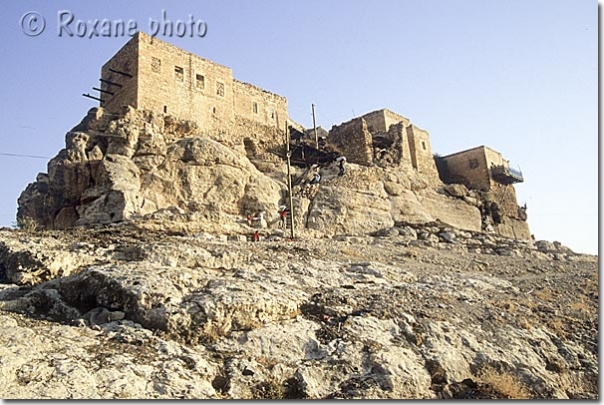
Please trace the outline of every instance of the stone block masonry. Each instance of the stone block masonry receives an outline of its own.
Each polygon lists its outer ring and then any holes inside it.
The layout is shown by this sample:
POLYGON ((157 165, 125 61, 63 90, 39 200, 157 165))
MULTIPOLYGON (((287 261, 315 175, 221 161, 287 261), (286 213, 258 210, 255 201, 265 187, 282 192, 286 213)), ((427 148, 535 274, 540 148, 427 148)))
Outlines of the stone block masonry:
POLYGON ((231 69, 203 58, 146 34, 139 32, 101 68, 102 90, 113 92, 105 95, 100 105, 109 113, 119 113, 126 106, 159 114, 170 115, 180 120, 189 120, 196 123, 201 134, 216 137, 223 135, 235 136, 241 132, 241 128, 237 129, 237 122, 252 122, 256 132, 251 137, 263 139, 273 136, 275 130, 284 131, 285 123, 289 118, 286 98, 252 85, 234 79, 231 69))

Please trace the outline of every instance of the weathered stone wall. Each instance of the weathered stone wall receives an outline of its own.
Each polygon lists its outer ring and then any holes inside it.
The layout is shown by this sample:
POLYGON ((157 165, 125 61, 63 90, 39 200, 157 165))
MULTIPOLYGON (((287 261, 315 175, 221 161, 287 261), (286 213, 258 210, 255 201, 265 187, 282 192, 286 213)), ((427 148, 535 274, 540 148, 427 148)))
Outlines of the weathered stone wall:
POLYGON ((285 122, 288 116, 287 109, 287 101, 284 97, 271 93, 253 85, 235 80, 233 80, 234 92, 234 108, 235 114, 249 120, 254 121, 267 126, 285 129, 285 122))
MULTIPOLYGON (((226 144, 232 143, 235 145, 243 145, 246 138, 253 140, 258 153, 269 151, 274 153, 285 145, 285 133, 284 129, 273 126, 264 125, 257 122, 240 116, 235 116, 235 124, 232 131, 229 135, 229 142, 226 144)), ((286 125, 283 122, 283 127, 286 125)))
POLYGON ((134 37, 123 47, 107 62, 101 68, 101 79, 117 84, 111 85, 105 82, 101 82, 100 89, 114 94, 102 93, 98 96, 103 100, 100 104, 108 113, 115 113, 121 110, 125 106, 138 107, 138 98, 139 78, 138 71, 139 67, 138 62, 138 37, 134 37), (110 69, 130 74, 132 77, 112 72, 110 69))
POLYGON ((394 163, 399 164, 408 168, 412 168, 411 156, 410 151, 407 133, 405 127, 405 122, 398 122, 400 123, 390 125, 388 133, 388 137, 393 140, 393 144, 392 148, 394 152, 394 163))
POLYGON ((373 155, 372 138, 371 134, 368 130, 366 121, 362 118, 357 118, 337 126, 335 124, 331 129, 329 133, 328 141, 336 146, 346 157, 348 162, 364 165, 369 165, 373 163, 373 155))
POLYGON ((391 125, 396 124, 403 121, 405 125, 409 125, 410 121, 406 118, 387 109, 382 109, 375 111, 366 114, 361 117, 366 121, 369 132, 373 134, 378 134, 376 133, 384 134, 388 133, 389 129, 391 125))
POLYGON ((103 68, 103 78, 120 83, 128 81, 128 85, 103 105, 108 112, 117 112, 124 104, 155 113, 171 115, 178 120, 190 120, 197 124, 199 133, 210 136, 222 141, 235 133, 241 133, 242 125, 237 123, 235 117, 239 116, 249 121, 255 122, 260 125, 254 128, 257 138, 263 133, 269 142, 273 131, 268 128, 278 128, 283 132, 288 119, 287 100, 283 97, 251 85, 233 79, 232 70, 143 33, 137 33, 103 68), (134 76, 130 79, 110 72, 109 68, 126 71, 134 76))
POLYGON ((201 132, 207 134, 230 128, 234 121, 233 100, 233 81, 231 69, 204 59, 165 42, 144 34, 139 34, 139 108, 171 115, 180 120, 185 119, 197 122, 201 132))
POLYGON ((414 168, 425 175, 432 181, 439 181, 438 174, 433 156, 428 132, 419 128, 414 125, 410 125, 406 127, 412 164, 414 168))
POLYGON ((461 183, 472 189, 489 191, 491 183, 485 154, 483 145, 469 150, 463 151, 443 157, 447 164, 451 180, 456 183, 461 183))

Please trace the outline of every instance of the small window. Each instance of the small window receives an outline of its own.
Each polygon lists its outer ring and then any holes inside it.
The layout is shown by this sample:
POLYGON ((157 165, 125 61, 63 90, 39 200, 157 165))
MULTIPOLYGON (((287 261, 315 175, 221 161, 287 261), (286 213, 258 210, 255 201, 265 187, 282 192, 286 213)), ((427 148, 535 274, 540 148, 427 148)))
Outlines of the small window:
POLYGON ((423 141, 421 142, 423 150, 427 150, 426 144, 425 141, 423 141))
POLYGON ((258 104, 255 102, 253 102, 252 105, 252 109, 254 114, 258 114, 258 104))
POLYGON ((270 108, 269 110, 270 118, 274 120, 275 118, 275 113, 274 109, 270 108))
POLYGON ((477 159, 470 159, 469 161, 469 165, 470 169, 473 169, 478 168, 479 164, 477 159))
POLYGON ((213 107, 212 109, 212 113, 215 114, 217 113, 217 111, 216 107, 213 107))
POLYGON ((205 78, 203 75, 197 74, 196 75, 196 87, 203 90, 205 87, 205 78))
POLYGON ((175 79, 179 81, 183 81, 184 77, 184 71, 182 67, 176 66, 175 67, 175 79))
POLYGON ((164 105, 163 108, 163 112, 166 113, 168 112, 168 109, 166 105, 164 105))
POLYGON ((224 97, 225 93, 225 87, 224 83, 218 82, 217 80, 216 85, 216 94, 221 97, 224 97))
POLYGON ((157 73, 161 73, 161 61, 159 58, 153 57, 152 56, 151 65, 152 72, 157 73))

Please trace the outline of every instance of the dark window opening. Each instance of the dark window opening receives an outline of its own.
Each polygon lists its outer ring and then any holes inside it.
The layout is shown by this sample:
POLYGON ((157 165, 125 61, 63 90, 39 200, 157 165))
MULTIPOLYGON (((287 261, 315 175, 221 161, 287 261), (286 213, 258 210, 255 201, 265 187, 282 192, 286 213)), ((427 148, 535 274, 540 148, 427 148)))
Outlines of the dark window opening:
POLYGON ((470 169, 473 169, 478 168, 479 164, 477 159, 470 159, 469 161, 469 165, 470 169))
POLYGON ((420 142, 422 143, 422 146, 423 150, 427 150, 426 144, 425 141, 420 142))
POLYGON ((164 105, 163 108, 163 112, 166 113, 168 112, 168 109, 166 105, 164 105))
POLYGON ((197 74, 196 75, 196 87, 199 89, 204 89, 205 87, 205 78, 203 75, 197 74))
POLYGON ((184 69, 182 68, 183 67, 175 66, 175 76, 176 80, 181 81, 185 80, 184 79, 184 69))
POLYGON ((252 109, 254 114, 258 114, 258 104, 255 102, 253 102, 252 109))

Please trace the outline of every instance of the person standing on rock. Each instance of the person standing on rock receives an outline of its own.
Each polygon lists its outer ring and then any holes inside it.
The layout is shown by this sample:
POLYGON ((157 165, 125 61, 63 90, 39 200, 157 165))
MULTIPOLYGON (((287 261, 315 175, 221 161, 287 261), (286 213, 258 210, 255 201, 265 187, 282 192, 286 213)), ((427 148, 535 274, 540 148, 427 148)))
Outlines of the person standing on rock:
POLYGON ((253 242, 259 242, 260 238, 258 229, 257 231, 256 229, 255 233, 254 233, 252 238, 253 242))
POLYGON ((321 176, 318 170, 314 173, 313 178, 310 184, 318 184, 320 182, 321 176))
POLYGON ((252 219, 253 219, 252 215, 248 213, 247 216, 247 222, 248 226, 252 227, 252 219))
POLYGON ((279 213, 280 217, 280 228, 286 229, 286 226, 287 210, 285 206, 281 206, 280 209, 279 213))
POLYGON ((345 172, 345 168, 344 165, 346 162, 346 157, 342 156, 339 157, 335 159, 338 164, 339 170, 338 178, 339 177, 343 176, 345 172))
POLYGON ((264 229, 268 227, 268 224, 265 218, 264 217, 265 212, 263 211, 259 213, 258 217, 254 218, 254 220, 258 221, 258 227, 261 227, 259 228, 264 229))

